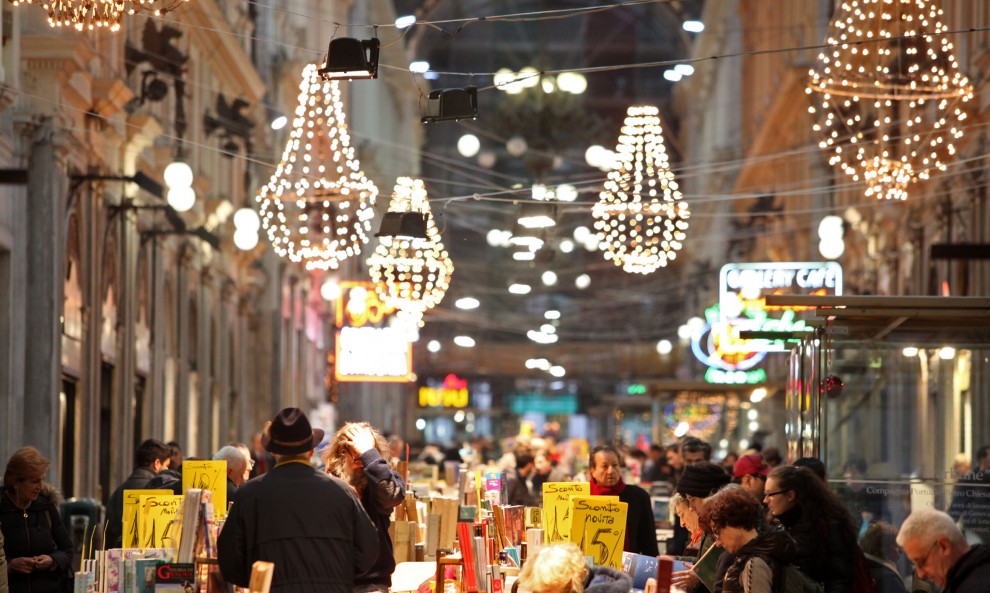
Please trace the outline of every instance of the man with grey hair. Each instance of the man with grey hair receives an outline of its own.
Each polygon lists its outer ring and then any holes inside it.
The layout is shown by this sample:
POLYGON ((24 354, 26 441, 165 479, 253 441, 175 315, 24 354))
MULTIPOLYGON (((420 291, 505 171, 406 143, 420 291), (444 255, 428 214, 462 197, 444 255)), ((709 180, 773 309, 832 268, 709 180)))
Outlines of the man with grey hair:
POLYGON ((944 589, 943 593, 986 593, 990 579, 990 547, 982 544, 971 547, 948 513, 929 508, 913 510, 902 525, 896 539, 897 543, 904 551, 906 557, 914 564, 916 577, 932 581, 944 589))
POLYGON ((251 467, 251 460, 241 449, 233 445, 228 445, 223 447, 213 456, 213 460, 222 460, 226 461, 227 471, 227 500, 231 500, 239 487, 248 479, 251 467))

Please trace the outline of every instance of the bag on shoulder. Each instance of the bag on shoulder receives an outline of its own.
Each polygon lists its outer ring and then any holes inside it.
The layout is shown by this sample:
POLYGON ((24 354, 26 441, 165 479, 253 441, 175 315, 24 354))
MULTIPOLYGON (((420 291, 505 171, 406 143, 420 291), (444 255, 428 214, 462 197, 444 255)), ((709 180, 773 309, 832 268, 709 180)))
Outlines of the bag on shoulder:
POLYGON ((777 593, 824 593, 824 589, 822 585, 808 576, 793 564, 788 564, 783 567, 780 576, 782 581, 776 589, 777 593))

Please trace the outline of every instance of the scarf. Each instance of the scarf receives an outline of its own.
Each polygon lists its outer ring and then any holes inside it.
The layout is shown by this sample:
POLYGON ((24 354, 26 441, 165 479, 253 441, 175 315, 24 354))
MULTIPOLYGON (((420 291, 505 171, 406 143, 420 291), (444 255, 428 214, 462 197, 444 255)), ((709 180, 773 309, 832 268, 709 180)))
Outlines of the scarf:
POLYGON ((608 495, 617 496, 625 489, 626 485, 620 477, 618 482, 613 486, 609 487, 598 484, 593 477, 590 480, 590 490, 591 494, 596 496, 603 495, 608 495))

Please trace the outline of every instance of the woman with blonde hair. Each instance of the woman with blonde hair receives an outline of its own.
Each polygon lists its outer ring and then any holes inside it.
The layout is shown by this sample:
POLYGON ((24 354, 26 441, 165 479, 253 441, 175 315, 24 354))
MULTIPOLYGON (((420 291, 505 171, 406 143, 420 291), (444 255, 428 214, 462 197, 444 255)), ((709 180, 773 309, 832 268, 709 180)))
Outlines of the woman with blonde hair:
POLYGON ((11 593, 57 593, 61 591, 63 578, 70 576, 72 544, 67 530, 62 522, 57 509, 61 497, 54 487, 44 481, 50 462, 34 447, 25 447, 16 451, 8 461, 0 488, 0 526, 3 536, 3 545, 7 563, 8 586, 11 593))
POLYGON ((537 554, 526 562, 519 576, 518 590, 531 593, 629 593, 632 587, 632 581, 627 574, 606 566, 596 566, 589 569, 582 551, 575 543, 566 543, 543 546, 537 554))
POLYGON ((389 464, 388 444, 381 433, 365 422, 356 423, 350 422, 340 428, 322 455, 328 473, 345 481, 355 490, 365 510, 376 527, 379 544, 378 557, 369 572, 355 577, 353 592, 364 593, 375 591, 387 592, 391 585, 391 575, 395 568, 393 546, 388 531, 392 509, 402 503, 405 498, 404 484, 398 473, 392 470, 389 464))

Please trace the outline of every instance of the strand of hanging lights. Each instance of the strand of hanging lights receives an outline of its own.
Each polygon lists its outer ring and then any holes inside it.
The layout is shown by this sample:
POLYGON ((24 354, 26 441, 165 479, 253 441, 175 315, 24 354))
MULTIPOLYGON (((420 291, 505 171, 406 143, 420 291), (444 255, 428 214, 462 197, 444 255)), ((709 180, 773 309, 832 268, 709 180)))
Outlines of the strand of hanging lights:
MULTIPOLYGON (((147 12, 156 16, 164 15, 190 0, 44 0, 40 3, 48 15, 49 25, 53 28, 72 27, 79 31, 106 28, 114 33, 120 29, 124 15, 132 15, 139 11, 147 12)), ((14 6, 25 4, 33 4, 35 0, 7 0, 14 6)))
POLYGON ((818 94, 818 103, 808 108, 814 120, 813 130, 821 135, 819 146, 829 154, 829 162, 856 181, 864 181, 867 195, 882 199, 906 200, 910 185, 943 170, 956 153, 955 142, 963 136, 963 122, 968 118, 964 107, 973 97, 973 87, 959 69, 937 2, 926 0, 848 0, 841 3, 830 24, 826 42, 832 48, 818 55, 818 67, 810 72, 811 79, 806 92, 818 94))
POLYGON ((658 108, 651 106, 630 106, 617 143, 615 166, 608 174, 604 189, 593 209, 599 244, 605 257, 627 272, 645 274, 652 273, 674 259, 684 240, 690 212, 669 165, 658 108))
POLYGON ((378 189, 362 172, 348 133, 338 83, 322 80, 314 63, 304 68, 294 120, 280 163, 268 183, 260 188, 257 198, 264 227, 276 253, 295 262, 305 262, 307 269, 336 269, 342 261, 359 253, 362 246, 368 242, 378 189))
POLYGON ((423 314, 441 302, 449 286, 454 268, 432 216, 426 189, 422 180, 401 176, 397 181, 389 208, 390 213, 413 212, 424 216, 426 223, 426 239, 398 235, 394 236, 381 235, 379 244, 367 261, 376 292, 383 302, 399 310, 400 316, 421 326, 423 314))

